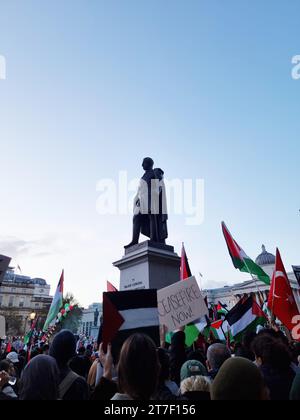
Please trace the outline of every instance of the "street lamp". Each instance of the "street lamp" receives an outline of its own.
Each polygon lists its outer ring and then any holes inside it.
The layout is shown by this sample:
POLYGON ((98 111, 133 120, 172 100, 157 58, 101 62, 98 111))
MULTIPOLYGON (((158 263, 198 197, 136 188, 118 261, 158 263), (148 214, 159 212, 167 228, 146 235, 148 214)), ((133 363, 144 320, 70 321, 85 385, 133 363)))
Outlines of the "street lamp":
POLYGON ((32 328, 33 323, 36 317, 36 313, 34 311, 29 315, 31 327, 32 328))
POLYGON ((30 320, 33 321, 35 319, 36 315, 35 311, 34 313, 33 311, 29 316, 30 320))

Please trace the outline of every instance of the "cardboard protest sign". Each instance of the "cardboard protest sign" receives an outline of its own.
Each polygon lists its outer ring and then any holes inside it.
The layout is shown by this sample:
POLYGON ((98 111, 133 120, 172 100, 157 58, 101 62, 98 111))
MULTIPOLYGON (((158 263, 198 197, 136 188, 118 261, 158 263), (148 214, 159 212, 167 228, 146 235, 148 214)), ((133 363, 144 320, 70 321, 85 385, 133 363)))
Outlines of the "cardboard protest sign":
POLYGON ((194 275, 184 281, 180 281, 172 285, 158 291, 158 308, 160 323, 160 325, 165 325, 169 331, 173 331, 190 323, 199 319, 205 315, 208 315, 208 310, 194 275))
POLYGON ((142 290, 107 292, 103 293, 103 314, 102 341, 105 349, 108 343, 112 343, 112 350, 113 354, 116 358, 125 340, 131 335, 135 333, 144 333, 151 337, 158 347, 160 343, 159 328, 159 319, 157 305, 157 290, 147 289, 149 290, 142 290))
POLYGON ((12 258, 2 255, 0 255, 0 286, 1 286, 4 276, 9 266, 11 259, 12 258))

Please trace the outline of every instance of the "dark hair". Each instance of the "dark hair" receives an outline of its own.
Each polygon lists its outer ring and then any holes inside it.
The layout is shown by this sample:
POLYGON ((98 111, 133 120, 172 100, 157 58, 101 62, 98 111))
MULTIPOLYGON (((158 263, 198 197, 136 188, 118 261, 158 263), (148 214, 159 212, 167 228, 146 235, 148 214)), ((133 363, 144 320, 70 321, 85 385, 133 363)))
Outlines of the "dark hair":
POLYGON ((189 352, 187 356, 187 360, 196 360, 205 365, 206 361, 206 358, 202 351, 198 349, 198 350, 193 351, 189 352))
POLYGON ((254 331, 248 331, 243 334, 242 341, 243 346, 247 348, 247 349, 251 349, 252 342, 253 342, 257 335, 254 331))
POLYGON ((184 331, 178 331, 172 336, 171 341, 171 345, 169 350, 170 358, 170 376, 171 380, 176 382, 178 386, 181 382, 180 377, 180 371, 182 366, 187 360, 186 356, 185 347, 185 335, 184 331))
POLYGON ((244 333, 242 337, 242 343, 240 347, 236 346, 235 351, 235 355, 238 357, 243 357, 253 361, 255 360, 255 356, 252 350, 252 344, 253 340, 257 337, 256 333, 252 331, 247 331, 249 332, 244 333))
POLYGON ((252 349, 256 356, 257 357, 261 358, 263 365, 267 365, 276 370, 281 371, 287 370, 289 368, 291 361, 291 356, 287 347, 279 340, 274 338, 270 335, 267 334, 263 335, 263 334, 256 337, 252 344, 252 349))
POLYGON ((170 375, 170 363, 169 356, 166 350, 162 348, 160 348, 157 350, 160 366, 159 385, 163 385, 165 381, 169 379, 170 375))
POLYGON ((121 392, 125 393, 132 398, 136 400, 149 400, 154 394, 158 384, 159 368, 159 363, 155 345, 151 338, 143 334, 132 334, 124 343, 121 350, 118 367, 118 378, 119 388, 121 392))
POLYGON ((10 368, 13 364, 7 360, 2 360, 0 363, 0 371, 3 371, 8 372, 10 368))
POLYGON ((284 345, 288 347, 289 346, 289 342, 287 337, 286 337, 282 331, 276 331, 270 328, 265 328, 258 333, 258 336, 262 336, 267 335, 272 337, 277 340, 280 340, 284 345))

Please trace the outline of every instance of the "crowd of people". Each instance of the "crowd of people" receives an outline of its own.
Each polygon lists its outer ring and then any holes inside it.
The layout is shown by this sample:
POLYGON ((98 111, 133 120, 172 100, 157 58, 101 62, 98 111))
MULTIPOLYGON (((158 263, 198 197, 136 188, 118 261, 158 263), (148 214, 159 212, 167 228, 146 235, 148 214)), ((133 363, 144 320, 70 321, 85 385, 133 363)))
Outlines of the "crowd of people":
POLYGON ((241 343, 230 346, 216 340, 205 341, 201 335, 192 348, 185 347, 185 334, 183 330, 177 331, 172 337, 170 346, 162 340, 161 347, 157 348, 152 340, 145 334, 133 334, 124 343, 116 361, 112 354, 111 344, 106 349, 102 343, 97 351, 90 345, 78 347, 76 338, 71 331, 63 330, 55 335, 50 345, 44 344, 28 359, 28 355, 23 349, 11 348, 9 352, 3 351, 0 358, 0 400, 145 400, 184 401, 211 400, 300 400, 300 343, 289 342, 282 332, 267 328, 255 333, 246 333, 241 343))

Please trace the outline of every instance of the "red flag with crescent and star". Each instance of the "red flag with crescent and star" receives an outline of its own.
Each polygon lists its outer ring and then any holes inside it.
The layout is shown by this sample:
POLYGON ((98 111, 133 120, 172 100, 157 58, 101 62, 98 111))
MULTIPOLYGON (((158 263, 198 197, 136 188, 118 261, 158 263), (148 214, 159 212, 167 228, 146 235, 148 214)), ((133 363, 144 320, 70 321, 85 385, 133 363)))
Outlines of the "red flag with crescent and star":
POLYGON ((268 307, 277 318, 291 331, 295 327, 295 323, 293 323, 293 318, 299 314, 299 312, 293 293, 285 268, 283 264, 279 250, 277 248, 276 253, 276 260, 275 267, 272 279, 270 291, 268 301, 268 307))

